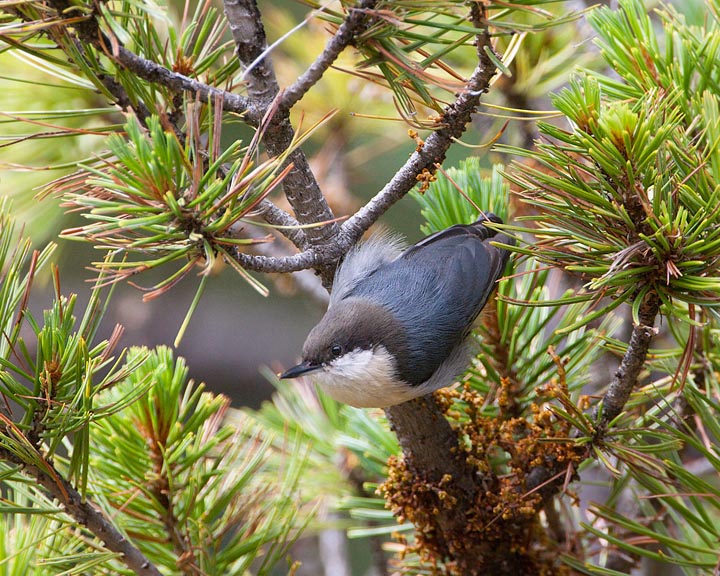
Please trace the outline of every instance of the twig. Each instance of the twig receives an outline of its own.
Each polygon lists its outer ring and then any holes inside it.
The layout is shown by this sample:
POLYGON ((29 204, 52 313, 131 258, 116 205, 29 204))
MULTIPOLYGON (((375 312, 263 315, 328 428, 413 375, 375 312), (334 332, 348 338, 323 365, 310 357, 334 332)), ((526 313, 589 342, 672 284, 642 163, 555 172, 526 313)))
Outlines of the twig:
MULTIPOLYGON (((91 45, 128 70, 145 80, 162 85, 175 92, 186 91, 200 98, 203 102, 211 103, 216 99, 222 102, 223 110, 240 114, 245 122, 252 126, 258 126, 266 111, 257 103, 249 101, 246 97, 218 89, 168 69, 157 63, 139 56, 126 48, 116 39, 112 40, 102 32, 95 16, 82 21, 73 23, 72 29, 76 31, 76 37, 70 29, 63 30, 72 41, 77 38, 91 45)), ((116 96, 119 105, 125 107, 130 102, 123 90, 119 91, 119 84, 115 81, 108 84, 107 76, 101 78, 105 86, 116 96)), ((67 0, 50 0, 50 4, 56 10, 59 17, 63 18, 71 7, 67 0)))
POLYGON ((406 195, 417 183, 417 176, 426 170, 433 174, 436 169, 435 164, 443 161, 447 151, 454 141, 461 136, 470 122, 472 115, 479 104, 482 93, 486 92, 492 78, 496 72, 496 67, 487 52, 493 50, 490 36, 485 23, 484 8, 477 3, 472 3, 472 11, 479 14, 473 18, 474 25, 482 30, 477 39, 478 56, 479 62, 468 81, 465 89, 454 102, 447 106, 442 117, 442 128, 430 134, 422 146, 417 149, 397 172, 390 182, 363 207, 341 226, 341 236, 348 239, 353 243, 383 214, 395 203, 406 195))
MULTIPOLYGON (((305 294, 316 300, 318 304, 327 305, 329 298, 328 292, 324 287, 312 268, 301 270, 294 274, 292 280, 299 289, 305 294)), ((254 248, 254 252, 258 255, 264 257, 284 257, 288 255, 283 250, 289 247, 284 243, 272 242, 257 244, 254 248)))
POLYGON ((284 227, 277 230, 291 241, 296 247, 302 250, 308 247, 308 242, 307 237, 303 229, 299 228, 300 224, 296 219, 266 198, 260 202, 258 210, 259 215, 268 223, 274 225, 284 227))
POLYGON ((639 324, 634 326, 628 346, 624 356, 602 401, 602 413, 598 422, 596 436, 601 436, 606 431, 608 424, 614 420, 622 411, 629 397, 637 382, 638 377, 644 366, 651 341, 656 332, 654 325, 660 306, 660 301, 656 293, 651 291, 645 297, 639 311, 639 324))
POLYGON ((221 102, 223 111, 233 112, 242 115, 242 119, 250 126, 258 126, 264 115, 265 110, 260 104, 252 101, 241 95, 231 93, 208 85, 176 72, 170 70, 155 62, 141 57, 122 46, 118 46, 117 54, 107 54, 128 70, 147 81, 159 84, 168 88, 175 92, 186 91, 199 98, 203 102, 212 104, 217 99, 221 102))
POLYGON ((174 503, 171 497, 174 490, 169 477, 173 464, 165 459, 165 453, 162 440, 161 441, 151 433, 146 436, 149 447, 149 454, 153 468, 153 477, 149 482, 149 489, 157 502, 162 508, 161 518, 169 539, 177 556, 177 567, 185 576, 197 576, 203 573, 196 562, 195 551, 189 537, 181 531, 180 521, 174 511, 174 503))
POLYGON ((238 247, 228 251, 243 268, 256 272, 267 273, 282 273, 295 272, 323 265, 327 262, 320 257, 317 251, 310 249, 291 256, 259 256, 243 253, 238 247))
POLYGON ((142 552, 126 539, 100 509, 92 504, 89 500, 84 500, 77 490, 53 468, 54 476, 37 466, 20 460, 17 456, 8 451, 0 449, 0 458, 22 466, 24 472, 33 478, 47 491, 50 496, 60 502, 66 512, 103 542, 107 549, 120 555, 120 560, 139 576, 162 576, 161 572, 148 560, 142 552))
POLYGON ((330 40, 323 51, 303 74, 289 87, 283 90, 280 102, 282 108, 289 109, 300 100, 309 89, 319 81, 322 76, 333 63, 344 49, 353 42, 356 36, 367 28, 372 19, 367 11, 377 5, 377 0, 362 0, 358 7, 350 9, 348 16, 330 40))

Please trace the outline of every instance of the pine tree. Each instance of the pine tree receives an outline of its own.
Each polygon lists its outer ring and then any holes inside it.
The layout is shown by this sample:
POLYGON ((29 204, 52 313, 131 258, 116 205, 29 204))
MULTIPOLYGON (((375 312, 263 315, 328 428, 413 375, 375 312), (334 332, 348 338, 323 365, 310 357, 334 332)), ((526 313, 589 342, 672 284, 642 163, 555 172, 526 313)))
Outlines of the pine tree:
POLYGON ((288 550, 297 537, 323 529, 317 508, 328 509, 351 538, 370 539, 377 548, 376 570, 413 574, 626 574, 647 562, 692 574, 717 572, 720 529, 718 474, 720 335, 720 3, 716 0, 648 11, 639 0, 573 12, 574 2, 308 2, 308 18, 295 26, 281 7, 247 0, 224 0, 222 13, 209 2, 175 8, 147 1, 15 0, 0 3, 3 82, 34 84, 40 112, 5 112, 4 169, 33 169, 32 179, 9 180, 0 203, 0 548, 0 574, 300 574, 288 550), (256 411, 231 409, 228 400, 189 380, 185 362, 166 347, 119 349, 120 327, 105 341, 96 331, 115 284, 155 274, 149 298, 165 295, 192 273, 202 278, 178 339, 186 328, 216 265, 226 265, 262 294, 276 274, 314 269, 318 280, 298 280, 301 289, 329 290, 338 260, 389 208, 409 195, 421 206, 426 234, 491 210, 506 219, 501 228, 517 240, 512 261, 476 334, 481 352, 459 385, 385 411, 352 409, 300 385, 277 382, 275 400, 256 411), (343 221, 340 201, 310 167, 308 151, 341 132, 349 149, 404 145, 408 157, 376 195, 343 221), (46 222, 51 196, 85 220, 62 232, 62 239, 89 242, 102 251, 87 307, 63 292, 52 240, 35 251, 14 224, 17 218, 46 222), (54 300, 40 318, 27 307, 33 284, 43 269, 53 278, 54 300), (343 97, 362 88, 363 111, 353 116, 343 97), (47 168, 57 176, 31 198, 47 168), (450 149, 471 157, 444 167, 450 149), (370 134, 357 127, 360 116, 373 117, 370 134), (283 28, 269 44, 266 22, 283 28))

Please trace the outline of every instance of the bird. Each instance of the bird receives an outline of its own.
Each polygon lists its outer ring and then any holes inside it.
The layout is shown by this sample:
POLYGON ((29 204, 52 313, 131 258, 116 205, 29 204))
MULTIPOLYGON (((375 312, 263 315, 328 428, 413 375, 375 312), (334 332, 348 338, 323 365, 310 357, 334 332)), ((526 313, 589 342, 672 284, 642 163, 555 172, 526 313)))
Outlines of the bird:
POLYGON ((467 369, 475 350, 471 332, 475 321, 491 295, 506 266, 511 252, 505 247, 515 245, 512 238, 487 226, 488 222, 502 224, 502 218, 487 212, 471 224, 457 224, 428 236, 407 248, 399 237, 384 232, 358 244, 349 251, 336 271, 327 312, 309 333, 303 346, 301 362, 279 376, 284 379, 306 376, 335 400, 360 408, 384 408, 406 402, 450 385, 467 369))

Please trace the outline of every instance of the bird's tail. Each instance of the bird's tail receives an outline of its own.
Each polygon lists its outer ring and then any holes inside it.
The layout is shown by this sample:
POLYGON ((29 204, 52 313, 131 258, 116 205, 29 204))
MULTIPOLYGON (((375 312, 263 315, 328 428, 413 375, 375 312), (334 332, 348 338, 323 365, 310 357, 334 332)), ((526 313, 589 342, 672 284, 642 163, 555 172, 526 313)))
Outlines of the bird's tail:
MULTIPOLYGON (((516 242, 514 238, 502 232, 487 226, 485 223, 504 224, 503 220, 498 216, 491 212, 481 212, 479 218, 472 224, 463 227, 468 231, 471 230, 485 241, 489 241, 493 243, 502 244, 508 246, 515 246, 516 242)), ((504 269, 505 265, 509 259, 510 255, 510 251, 500 246, 492 246, 492 248, 498 251, 502 264, 500 270, 504 269)))

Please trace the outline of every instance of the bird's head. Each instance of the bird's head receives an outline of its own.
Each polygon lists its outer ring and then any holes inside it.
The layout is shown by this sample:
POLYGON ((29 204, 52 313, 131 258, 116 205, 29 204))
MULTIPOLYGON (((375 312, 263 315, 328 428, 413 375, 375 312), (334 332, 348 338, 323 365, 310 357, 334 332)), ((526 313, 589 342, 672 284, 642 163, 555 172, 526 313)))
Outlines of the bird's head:
POLYGON ((400 384, 398 377, 398 356, 405 353, 406 346, 404 332, 391 313, 382 307, 360 298, 348 298, 333 305, 308 335, 303 348, 302 361, 282 374, 280 378, 295 378, 306 375, 337 400, 356 406, 378 406, 378 398, 400 384))

